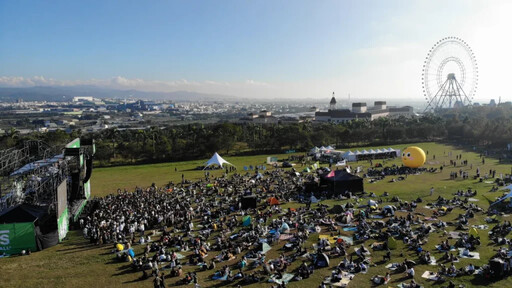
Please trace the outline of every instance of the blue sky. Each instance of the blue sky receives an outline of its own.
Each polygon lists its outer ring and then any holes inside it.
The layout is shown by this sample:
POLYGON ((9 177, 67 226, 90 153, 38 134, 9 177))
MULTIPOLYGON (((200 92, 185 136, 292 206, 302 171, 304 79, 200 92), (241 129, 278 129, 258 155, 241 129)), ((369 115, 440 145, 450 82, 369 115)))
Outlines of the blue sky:
MULTIPOLYGON (((157 91, 186 90, 254 97, 294 97, 325 98, 334 90, 340 95, 350 94, 357 98, 416 97, 421 100, 421 64, 431 46, 439 39, 453 35, 463 38, 473 47, 481 69, 499 70, 504 62, 512 65, 507 50, 511 45, 501 32, 508 34, 506 25, 512 24, 507 18, 511 7, 506 1, 254 1, 18 1, 0 0, 0 86, 58 85, 91 84, 116 88, 132 88, 157 91)), ((499 93, 497 85, 501 79, 485 78, 481 73, 481 89, 489 95, 499 93), (484 84, 490 87, 486 92, 484 84)))

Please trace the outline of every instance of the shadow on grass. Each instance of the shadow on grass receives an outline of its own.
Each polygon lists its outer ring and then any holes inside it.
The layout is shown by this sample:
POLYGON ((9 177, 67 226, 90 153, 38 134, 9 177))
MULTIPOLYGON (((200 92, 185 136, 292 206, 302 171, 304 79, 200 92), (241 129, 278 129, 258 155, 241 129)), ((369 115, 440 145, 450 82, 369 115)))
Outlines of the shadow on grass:
POLYGON ((127 264, 116 269, 121 271, 112 275, 113 276, 119 276, 128 274, 132 274, 136 272, 137 271, 134 271, 131 264, 127 264))
POLYGON ((78 246, 70 248, 55 250, 58 252, 63 252, 66 254, 86 251, 99 248, 101 248, 94 244, 88 244, 86 245, 78 246))

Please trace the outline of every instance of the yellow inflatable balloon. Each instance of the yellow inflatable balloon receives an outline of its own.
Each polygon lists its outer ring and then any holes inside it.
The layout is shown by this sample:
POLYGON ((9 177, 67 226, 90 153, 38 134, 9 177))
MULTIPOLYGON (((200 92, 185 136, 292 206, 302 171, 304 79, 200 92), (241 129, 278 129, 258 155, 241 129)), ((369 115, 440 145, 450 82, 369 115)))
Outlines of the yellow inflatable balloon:
POLYGON ((426 160, 426 156, 424 151, 420 148, 415 146, 410 146, 412 147, 407 147, 402 153, 402 161, 405 166, 412 168, 416 168, 420 167, 424 164, 426 160))

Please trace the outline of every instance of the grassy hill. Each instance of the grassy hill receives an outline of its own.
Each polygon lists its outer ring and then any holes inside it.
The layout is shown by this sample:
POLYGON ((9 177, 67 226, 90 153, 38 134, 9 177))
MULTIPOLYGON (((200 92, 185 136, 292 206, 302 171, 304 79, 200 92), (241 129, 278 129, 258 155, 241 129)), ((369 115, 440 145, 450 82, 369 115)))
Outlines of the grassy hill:
MULTIPOLYGON (((132 273, 127 263, 118 263, 110 252, 111 246, 96 246, 83 239, 80 231, 71 231, 64 242, 52 248, 23 257, 15 257, 0 259, 1 275, 0 287, 152 287, 152 280, 137 282, 140 272, 132 273)), ((381 181, 370 184, 365 179, 365 190, 380 195, 386 191, 408 201, 421 197, 424 201, 420 204, 417 211, 431 215, 431 211, 425 208, 425 203, 433 201, 440 195, 450 199, 458 189, 471 188, 478 191, 476 204, 486 209, 496 197, 501 196, 501 192, 489 192, 492 184, 471 179, 465 180, 450 180, 450 172, 464 170, 474 175, 477 166, 483 175, 493 169, 497 171, 497 175, 511 172, 512 165, 499 164, 497 159, 485 156, 485 165, 477 153, 460 150, 462 148, 433 143, 412 143, 428 151, 426 167, 439 168, 443 163, 448 164, 459 154, 473 166, 473 170, 469 171, 470 166, 445 167, 442 172, 408 176, 404 181, 390 182, 390 176, 381 181), (435 187, 434 196, 429 196, 430 187, 435 187)), ((171 181, 180 182, 183 173, 186 179, 194 180, 203 177, 205 172, 193 169, 205 161, 196 161, 94 169, 92 177, 92 196, 102 196, 116 192, 118 188, 132 190, 135 186, 146 187, 154 183, 159 187, 171 181)), ((483 242, 479 249, 481 260, 471 260, 463 259, 455 265, 458 269, 472 262, 477 266, 485 264, 498 247, 488 243, 487 230, 479 230, 483 242)), ((330 268, 316 270, 310 279, 289 283, 287 287, 317 287, 325 276, 330 276, 332 268, 340 262, 340 258, 331 259, 330 268)), ((483 282, 479 276, 453 278, 455 284, 464 284, 468 287, 512 287, 512 278, 490 283, 483 282)), ((357 274, 348 287, 371 287, 370 277, 377 274, 384 275, 387 270, 383 264, 371 268, 368 274, 357 274)), ((243 157, 231 157, 226 159, 238 167, 238 172, 242 172, 244 166, 264 164, 268 155, 243 157)), ((415 280, 425 287, 441 287, 421 278, 421 274, 426 270, 437 271, 437 266, 417 265, 415 280)), ((398 262, 406 258, 415 260, 415 252, 406 250, 401 242, 398 249, 392 251, 393 262, 398 262), (404 257, 399 257, 400 252, 404 252, 404 257)), ((198 272, 201 287, 219 287, 226 284, 222 282, 209 280, 212 271, 198 272)), ((431 251, 444 237, 439 233, 433 233, 424 248, 431 251)), ((459 208, 441 219, 445 221, 455 221, 459 213, 464 213, 459 208)), ((267 259, 277 258, 280 252, 278 248, 285 243, 281 243, 267 253, 267 259)), ((484 223, 485 214, 477 214, 475 218, 470 220, 470 225, 484 223)), ((392 280, 387 286, 394 287, 401 282, 402 274, 392 275, 392 280)), ((371 164, 365 161, 351 163, 352 167, 362 166, 365 170, 371 164)), ((383 252, 371 252, 374 262, 382 260, 383 252)), ((308 240, 309 248, 319 237, 314 233, 308 240)), ((400 159, 385 161, 384 166, 400 163, 400 159)), ((173 286, 178 279, 166 279, 167 286, 173 286)), ((269 287, 270 283, 260 283, 248 287, 269 287)), ((284 205, 286 207, 299 207, 301 204, 291 202, 284 205)), ((325 200, 323 204, 332 205, 341 201, 325 200)), ((184 265, 185 271, 195 271, 196 267, 184 265)), ((211 171, 212 176, 219 176, 223 171, 211 171)), ((397 149, 402 149, 409 145, 392 146, 397 149)), ((135 252, 140 254, 142 247, 136 247, 135 252)), ((290 267, 290 271, 301 263, 295 263, 290 267)), ((281 160, 289 155, 276 155, 281 160)), ((236 288, 236 282, 226 286, 236 288)), ((438 260, 441 254, 433 252, 438 260)), ((207 259, 216 256, 214 251, 207 259)), ((512 220, 509 216, 500 219, 512 220)), ((367 248, 373 240, 366 242, 367 248)), ((301 164, 297 164, 297 168, 301 170, 301 164)), ((366 149, 383 147, 364 147, 366 149)), ((454 230, 453 226, 446 230, 454 230)), ((236 260, 227 263, 234 264, 236 260)))

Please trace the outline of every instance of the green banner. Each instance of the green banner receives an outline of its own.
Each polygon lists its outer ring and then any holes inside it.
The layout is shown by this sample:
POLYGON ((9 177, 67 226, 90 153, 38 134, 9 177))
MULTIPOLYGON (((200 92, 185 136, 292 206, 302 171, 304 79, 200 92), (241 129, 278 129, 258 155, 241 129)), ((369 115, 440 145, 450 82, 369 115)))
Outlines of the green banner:
POLYGON ((31 249, 32 251, 36 251, 35 233, 34 228, 34 224, 31 222, 25 222, 21 223, 0 224, 0 254, 4 253, 8 255, 18 254, 23 250, 31 249))
POLYGON ((89 199, 91 194, 91 191, 90 180, 84 183, 84 192, 86 199, 89 199))
POLYGON ((77 138, 67 144, 65 147, 66 148, 80 148, 80 138, 77 138))
POLYGON ((58 221, 58 226, 59 242, 63 240, 66 236, 69 228, 69 217, 68 208, 66 208, 63 213, 59 216, 58 221))

